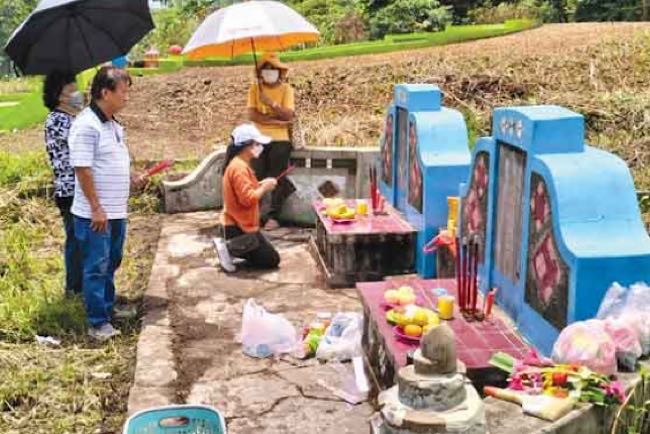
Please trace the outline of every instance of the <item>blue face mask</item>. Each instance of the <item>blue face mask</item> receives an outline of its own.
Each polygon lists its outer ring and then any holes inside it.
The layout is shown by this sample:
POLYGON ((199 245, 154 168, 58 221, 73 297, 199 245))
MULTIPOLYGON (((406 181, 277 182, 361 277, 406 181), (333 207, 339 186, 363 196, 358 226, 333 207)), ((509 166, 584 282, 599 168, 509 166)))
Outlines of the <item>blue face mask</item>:
POLYGON ((82 94, 78 91, 75 91, 68 96, 68 105, 69 105, 73 108, 80 110, 83 108, 84 103, 82 94))

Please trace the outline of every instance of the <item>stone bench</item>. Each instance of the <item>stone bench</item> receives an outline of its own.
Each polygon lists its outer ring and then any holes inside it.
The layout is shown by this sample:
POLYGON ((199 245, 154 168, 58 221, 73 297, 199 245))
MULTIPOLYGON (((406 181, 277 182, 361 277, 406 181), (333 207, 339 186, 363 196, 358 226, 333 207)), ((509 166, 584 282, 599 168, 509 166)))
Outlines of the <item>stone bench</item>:
MULTIPOLYGON (((379 151, 375 148, 346 148, 310 148, 293 151, 290 162, 297 167, 289 176, 297 189, 286 201, 280 215, 281 219, 299 224, 313 225, 315 218, 311 205, 313 201, 322 198, 324 191, 334 192, 346 197, 368 197, 368 168, 377 158, 379 151)), ((222 189, 222 174, 225 155, 225 147, 207 156, 192 173, 177 181, 163 181, 164 209, 166 213, 176 213, 218 209, 223 206, 222 189)))

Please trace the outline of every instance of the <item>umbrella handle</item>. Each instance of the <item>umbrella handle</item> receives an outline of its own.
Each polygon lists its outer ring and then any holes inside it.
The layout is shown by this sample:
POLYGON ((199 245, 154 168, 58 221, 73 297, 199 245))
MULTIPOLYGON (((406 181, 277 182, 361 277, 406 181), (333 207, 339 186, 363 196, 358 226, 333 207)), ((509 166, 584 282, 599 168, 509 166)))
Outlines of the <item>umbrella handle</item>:
POLYGON ((259 76, 257 69, 257 63, 256 50, 254 40, 255 39, 251 37, 251 43, 253 55, 254 63, 255 77, 257 84, 257 96, 258 102, 259 104, 260 92, 262 91, 259 76))

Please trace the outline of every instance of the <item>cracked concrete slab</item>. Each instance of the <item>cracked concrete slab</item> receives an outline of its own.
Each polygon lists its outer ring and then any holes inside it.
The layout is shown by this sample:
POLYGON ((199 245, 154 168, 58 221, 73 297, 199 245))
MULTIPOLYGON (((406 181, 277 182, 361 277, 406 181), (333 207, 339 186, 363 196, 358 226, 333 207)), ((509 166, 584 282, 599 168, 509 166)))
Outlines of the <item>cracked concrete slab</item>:
POLYGON ((304 433, 333 434, 354 433, 365 433, 369 431, 368 420, 372 412, 368 406, 351 406, 346 403, 306 399, 302 397, 291 397, 278 402, 271 412, 254 418, 238 418, 230 420, 228 426, 229 432, 269 434, 304 433))
POLYGON ((257 417, 273 410, 277 402, 287 398, 300 396, 299 390, 293 385, 279 377, 263 372, 258 374, 242 376, 223 381, 194 384, 187 398, 188 403, 213 405, 220 409, 226 419, 243 416, 257 417))
POLYGON ((238 338, 241 328, 243 305, 248 298, 255 298, 271 312, 283 314, 299 329, 314 318, 318 311, 360 310, 360 305, 353 293, 329 292, 320 287, 317 270, 303 243, 308 231, 284 228, 270 235, 281 254, 282 264, 279 270, 259 272, 243 268, 234 275, 226 275, 219 269, 212 241, 217 234, 215 226, 219 216, 215 213, 207 212, 166 217, 145 300, 147 308, 139 344, 135 383, 130 396, 129 411, 133 412, 146 406, 185 402, 209 404, 221 410, 227 419, 230 433, 249 433, 253 427, 260 432, 281 433, 311 431, 314 423, 330 432, 356 432, 367 430, 366 418, 373 411, 367 403, 352 408, 318 384, 318 380, 338 375, 335 371, 313 360, 298 360, 288 357, 277 359, 254 359, 243 354, 238 338), (337 427, 350 425, 346 429, 334 431, 337 427))

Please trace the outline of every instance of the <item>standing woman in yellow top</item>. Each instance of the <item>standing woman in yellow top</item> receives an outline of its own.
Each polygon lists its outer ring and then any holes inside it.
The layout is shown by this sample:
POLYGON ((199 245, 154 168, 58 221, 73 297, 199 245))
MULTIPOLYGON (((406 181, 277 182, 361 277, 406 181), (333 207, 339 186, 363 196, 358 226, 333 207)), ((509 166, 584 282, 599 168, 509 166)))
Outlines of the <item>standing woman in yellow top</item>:
MULTIPOLYGON (((263 55, 257 63, 256 68, 257 80, 249 88, 247 108, 249 118, 264 135, 271 137, 272 141, 252 164, 256 175, 259 180, 280 175, 288 166, 292 147, 290 135, 290 128, 295 116, 294 93, 293 89, 286 81, 288 67, 280 61, 276 54, 271 51, 263 55)), ((282 206, 282 189, 277 189, 272 193, 270 209, 261 216, 266 229, 273 229, 278 227, 277 217, 282 206)))

